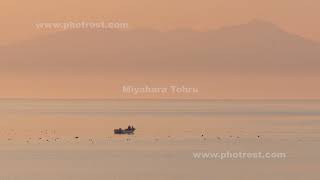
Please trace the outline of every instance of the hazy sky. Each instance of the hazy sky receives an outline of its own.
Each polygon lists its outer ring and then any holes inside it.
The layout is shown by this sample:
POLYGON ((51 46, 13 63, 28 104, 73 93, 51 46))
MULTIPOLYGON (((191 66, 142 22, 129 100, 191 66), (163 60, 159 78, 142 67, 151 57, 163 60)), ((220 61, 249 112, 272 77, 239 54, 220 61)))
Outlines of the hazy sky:
POLYGON ((36 30, 33 24, 41 22, 64 21, 115 21, 128 22, 131 28, 151 28, 163 30, 182 28, 191 28, 204 31, 210 29, 215 29, 226 25, 241 24, 253 19, 262 19, 270 21, 289 31, 320 42, 320 22, 319 24, 320 12, 319 10, 320 4, 319 0, 248 0, 203 0, 199 1, 183 0, 163 0, 159 1, 141 0, 93 0, 89 1, 69 0, 30 0, 26 1, 18 0, 1 0, 0 5, 0 44, 4 44, 23 39, 27 39, 39 34, 39 30, 36 30))
POLYGON ((31 39, 42 34, 43 30, 36 29, 35 24, 50 22, 90 21, 123 22, 128 23, 130 28, 135 29, 147 28, 165 31, 177 29, 192 29, 200 31, 206 31, 232 25, 245 24, 255 19, 266 20, 280 27, 285 31, 278 30, 277 26, 253 23, 237 28, 220 32, 196 33, 187 41, 180 44, 179 36, 173 32, 156 34, 146 31, 132 31, 124 36, 114 36, 86 35, 73 36, 75 32, 64 33, 56 39, 39 39, 7 48, 0 48, 0 83, 2 87, 0 97, 48 97, 79 98, 88 97, 92 98, 125 97, 121 91, 122 85, 141 85, 150 84, 155 86, 182 85, 187 85, 200 88, 201 93, 190 97, 197 98, 319 98, 319 73, 314 72, 319 66, 318 60, 320 55, 317 45, 296 36, 292 36, 286 32, 297 34, 311 40, 320 42, 320 0, 203 0, 197 1, 183 0, 93 0, 89 1, 67 0, 0 0, 0 46, 27 39, 31 39), (176 74, 169 75, 165 73, 155 75, 143 74, 108 74, 110 69, 104 68, 110 66, 114 72, 121 71, 124 67, 131 66, 128 60, 143 60, 142 69, 148 69, 150 64, 176 61, 176 65, 182 64, 192 69, 199 64, 210 69, 214 73, 203 75, 186 73, 181 77, 176 74), (230 57, 228 51, 232 51, 230 60, 231 64, 224 66, 217 71, 217 67, 223 63, 223 57, 230 57), (240 65, 243 71, 236 72, 231 69, 240 65), (67 67, 69 74, 64 74, 58 71, 67 67), (116 68, 112 67, 112 62, 120 62, 120 66, 116 68), (173 46, 169 46, 168 39, 178 43, 173 46), (188 57, 185 52, 195 52, 188 57), (203 64, 198 63, 199 58, 203 60, 203 64), (90 62, 94 65, 97 69, 91 68, 90 62), (251 74, 247 74, 247 69, 252 70, 251 74), (206 61, 214 64, 206 65, 206 61), (82 69, 90 69, 89 73, 82 69), (148 46, 155 47, 146 50, 148 46), (202 40, 209 40, 203 44, 202 40), (285 65, 292 65, 291 69, 285 65), (277 74, 271 70, 276 69, 277 74), (213 54, 212 49, 217 50, 213 54), (99 69, 103 69, 102 74, 99 69))

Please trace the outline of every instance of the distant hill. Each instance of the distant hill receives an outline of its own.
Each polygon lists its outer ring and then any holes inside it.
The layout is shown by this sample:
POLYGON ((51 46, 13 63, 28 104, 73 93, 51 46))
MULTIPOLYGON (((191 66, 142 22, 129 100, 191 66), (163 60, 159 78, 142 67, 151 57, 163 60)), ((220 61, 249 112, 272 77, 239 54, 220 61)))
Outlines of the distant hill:
POLYGON ((245 24, 223 28, 209 32, 181 31, 160 32, 148 30, 140 30, 119 32, 115 31, 76 31, 60 32, 55 34, 0 49, 1 55, 0 70, 13 69, 27 71, 52 71, 97 72, 102 71, 131 72, 171 72, 175 71, 184 72, 232 72, 253 71, 271 73, 275 72, 308 71, 317 71, 320 66, 320 45, 299 36, 287 33, 271 23, 256 20, 245 24))

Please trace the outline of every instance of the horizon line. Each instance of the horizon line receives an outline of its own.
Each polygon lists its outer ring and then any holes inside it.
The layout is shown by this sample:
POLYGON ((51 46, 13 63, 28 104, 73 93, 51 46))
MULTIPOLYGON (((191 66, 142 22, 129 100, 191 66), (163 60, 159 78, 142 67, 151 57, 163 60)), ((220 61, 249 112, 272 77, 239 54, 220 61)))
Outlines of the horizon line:
POLYGON ((171 100, 175 100, 180 101, 178 100, 185 101, 191 100, 194 101, 320 101, 320 98, 271 98, 4 98, 0 97, 0 101, 5 100, 62 100, 60 101, 67 100, 81 100, 103 101, 114 100, 112 101, 135 100, 162 100, 166 100, 170 101, 171 100))

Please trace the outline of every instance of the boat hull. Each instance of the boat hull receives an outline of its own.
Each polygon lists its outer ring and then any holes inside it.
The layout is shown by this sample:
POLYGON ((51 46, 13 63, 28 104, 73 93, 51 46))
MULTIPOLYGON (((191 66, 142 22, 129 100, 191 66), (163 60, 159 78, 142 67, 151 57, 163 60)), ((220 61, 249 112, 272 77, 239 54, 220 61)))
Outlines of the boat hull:
POLYGON ((114 134, 134 134, 135 129, 130 129, 132 130, 126 129, 114 129, 114 134))

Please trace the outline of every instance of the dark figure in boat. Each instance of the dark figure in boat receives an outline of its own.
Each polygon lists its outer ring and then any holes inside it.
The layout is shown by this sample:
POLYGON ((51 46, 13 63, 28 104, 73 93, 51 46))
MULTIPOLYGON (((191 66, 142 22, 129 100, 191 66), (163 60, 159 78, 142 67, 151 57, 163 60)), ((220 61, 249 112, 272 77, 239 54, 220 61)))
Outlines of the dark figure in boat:
POLYGON ((114 134, 134 134, 134 132, 136 129, 132 126, 129 125, 127 129, 121 129, 123 128, 115 129, 114 130, 114 134))

